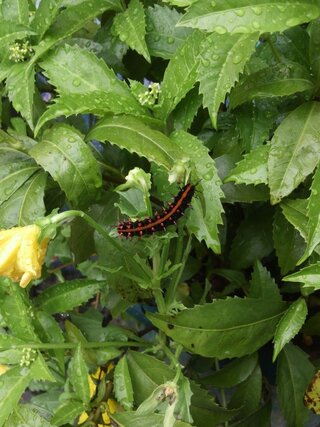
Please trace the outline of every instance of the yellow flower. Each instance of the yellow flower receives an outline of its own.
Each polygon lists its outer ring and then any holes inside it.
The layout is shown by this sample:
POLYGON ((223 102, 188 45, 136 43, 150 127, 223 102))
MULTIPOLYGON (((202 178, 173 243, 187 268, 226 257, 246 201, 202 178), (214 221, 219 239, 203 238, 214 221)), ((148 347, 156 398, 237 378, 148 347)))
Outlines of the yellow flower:
MULTIPOLYGON (((107 427, 111 426, 111 421, 109 415, 122 410, 121 406, 112 398, 107 398, 107 406, 108 408, 106 412, 105 408, 101 414, 103 424, 96 425, 99 427, 107 427)), ((99 381, 114 368, 114 364, 110 363, 105 371, 98 367, 95 373, 88 376, 89 385, 90 391, 90 398, 92 399, 96 392, 97 385, 94 381, 99 381)), ((87 412, 82 412, 78 420, 77 425, 81 424, 88 420, 89 416, 87 412)))
POLYGON ((19 281, 22 288, 26 287, 31 280, 41 277, 41 269, 47 249, 48 241, 47 239, 40 242, 38 240, 42 229, 36 225, 29 225, 22 227, 15 227, 11 229, 0 231, 0 276, 5 276, 15 281, 19 281))

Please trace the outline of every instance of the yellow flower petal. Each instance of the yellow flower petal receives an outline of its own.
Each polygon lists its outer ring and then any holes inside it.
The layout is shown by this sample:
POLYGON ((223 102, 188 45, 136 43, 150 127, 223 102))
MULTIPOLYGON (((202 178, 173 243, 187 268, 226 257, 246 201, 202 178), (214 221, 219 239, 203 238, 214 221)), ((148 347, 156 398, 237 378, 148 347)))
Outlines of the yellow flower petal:
POLYGON ((110 424, 111 420, 110 422, 110 418, 109 415, 105 412, 103 412, 102 415, 103 422, 106 424, 110 424))
POLYGON ((87 413, 86 412, 82 412, 80 416, 78 421, 78 425, 83 423, 89 418, 87 413))
POLYGON ((92 379, 92 378, 89 374, 88 379, 90 391, 90 397, 91 399, 94 395, 96 391, 97 386, 92 379))
POLYGON ((14 270, 16 257, 20 246, 21 240, 21 235, 16 235, 11 237, 9 240, 5 240, 3 246, 0 241, 0 275, 6 275, 6 273, 14 270))
POLYGON ((120 408, 117 402, 113 399, 108 399, 107 403, 109 408, 109 412, 112 414, 120 410, 118 409, 120 408))
POLYGON ((0 231, 0 276, 5 276, 10 278, 15 281, 20 281, 20 286, 24 287, 28 285, 30 281, 41 276, 41 269, 47 249, 48 240, 40 242, 38 240, 41 233, 41 228, 35 224, 23 227, 15 227, 9 230, 4 230, 0 231))

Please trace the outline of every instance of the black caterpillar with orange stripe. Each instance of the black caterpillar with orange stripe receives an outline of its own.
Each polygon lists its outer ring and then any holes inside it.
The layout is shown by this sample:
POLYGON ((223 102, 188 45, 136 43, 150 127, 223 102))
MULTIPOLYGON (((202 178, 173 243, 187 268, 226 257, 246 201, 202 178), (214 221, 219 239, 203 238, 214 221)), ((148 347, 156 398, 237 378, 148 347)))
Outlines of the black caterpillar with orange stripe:
POLYGON ((131 221, 124 221, 119 223, 117 227, 118 234, 127 238, 130 238, 134 236, 142 236, 145 234, 152 234, 155 232, 165 230, 167 225, 176 224, 176 221, 183 215, 185 210, 190 204, 195 191, 195 186, 189 183, 183 187, 174 199, 174 201, 165 208, 164 208, 162 213, 155 212, 154 216, 133 222, 131 221))

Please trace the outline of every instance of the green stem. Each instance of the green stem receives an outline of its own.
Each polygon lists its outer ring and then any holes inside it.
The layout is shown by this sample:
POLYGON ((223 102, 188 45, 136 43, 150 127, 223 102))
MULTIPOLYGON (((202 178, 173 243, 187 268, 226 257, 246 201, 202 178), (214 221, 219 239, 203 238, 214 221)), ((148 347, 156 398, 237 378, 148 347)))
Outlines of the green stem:
POLYGON ((172 282, 167 292, 166 299, 166 303, 168 307, 174 300, 185 266, 187 260, 191 249, 191 236, 188 237, 187 245, 183 253, 183 234, 179 229, 179 236, 178 240, 175 260, 175 264, 181 262, 181 266, 176 272, 172 280, 172 282))
POLYGON ((92 218, 88 215, 82 211, 78 210, 69 210, 55 215, 50 218, 50 223, 53 224, 59 223, 71 218, 76 217, 81 217, 90 225, 102 236, 107 240, 115 247, 120 251, 126 252, 126 250, 113 239, 103 227, 92 218))
MULTIPOLYGON (((16 349, 22 349, 26 348, 43 350, 50 349, 72 349, 77 347, 79 343, 72 343, 29 343, 7 346, 1 346, 0 349, 1 351, 5 350, 16 349)), ((129 341, 128 342, 122 341, 115 341, 111 342, 93 342, 81 343, 81 347, 85 349, 99 348, 118 347, 151 347, 152 343, 145 342, 141 342, 129 341)))
POLYGON ((163 297, 161 286, 161 280, 159 279, 161 262, 161 258, 159 252, 156 252, 153 257, 153 278, 152 289, 159 313, 164 313, 166 312, 166 308, 165 301, 163 297))
POLYGON ((275 47, 270 35, 267 35, 266 39, 269 45, 271 50, 274 57, 278 63, 282 63, 283 61, 279 52, 277 48, 275 47))

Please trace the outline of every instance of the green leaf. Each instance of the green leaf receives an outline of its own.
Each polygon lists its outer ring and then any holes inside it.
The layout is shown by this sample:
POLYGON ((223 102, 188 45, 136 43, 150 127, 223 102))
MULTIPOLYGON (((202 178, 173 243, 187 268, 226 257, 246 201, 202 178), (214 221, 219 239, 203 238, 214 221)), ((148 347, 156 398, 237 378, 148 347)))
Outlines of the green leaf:
POLYGON ((235 181, 238 184, 242 184, 242 183, 247 185, 251 184, 255 185, 260 184, 268 184, 268 176, 267 165, 270 146, 269 144, 265 145, 262 145, 248 153, 244 157, 231 172, 228 176, 224 181, 225 182, 235 181))
POLYGON ((1 22, 0 31, 0 48, 2 48, 7 45, 8 45, 13 42, 20 39, 23 39, 29 35, 35 34, 32 30, 25 26, 17 24, 14 22, 6 21, 2 20, 1 22))
POLYGON ((257 362, 253 371, 246 380, 237 387, 228 405, 231 408, 240 408, 240 412, 236 419, 240 419, 247 416, 259 408, 260 400, 261 402, 262 382, 262 376, 260 367, 257 362))
POLYGON ((312 293, 316 290, 320 289, 320 263, 316 263, 303 268, 301 270, 283 278, 283 281, 303 283, 303 288, 306 294, 312 293))
POLYGON ((240 224, 238 228, 234 239, 232 243, 231 251, 229 256, 232 264, 232 268, 239 269, 246 268, 253 264, 257 259, 260 260, 271 253, 273 249, 272 230, 272 226, 273 212, 266 206, 263 207, 252 209, 249 214, 240 224))
POLYGON ((179 47, 174 56, 170 61, 166 69, 161 86, 161 90, 159 98, 158 113, 160 118, 165 119, 187 93, 192 89, 196 82, 197 76, 197 70, 199 63, 199 59, 198 57, 201 51, 201 46, 202 42, 205 38, 204 34, 198 31, 194 31, 191 35, 187 37, 183 44, 179 47))
POLYGON ((114 391, 116 399, 125 410, 130 410, 133 406, 133 392, 131 380, 128 365, 127 358, 123 356, 117 364, 115 369, 113 378, 114 386, 114 391))
POLYGON ((67 94, 55 99, 53 104, 45 111, 39 119, 35 128, 35 134, 37 134, 44 124, 50 120, 63 116, 68 117, 72 115, 85 114, 94 114, 98 116, 104 116, 106 113, 111 112, 115 114, 132 114, 137 116, 145 114, 145 112, 142 108, 134 99, 121 97, 120 95, 115 92, 109 92, 97 91, 83 94, 67 94))
POLYGON ((61 95, 78 94, 86 94, 91 93, 95 94, 100 92, 113 93, 120 97, 123 102, 130 102, 132 107, 142 108, 131 93, 127 85, 116 76, 113 70, 109 68, 103 60, 98 58, 95 54, 85 49, 82 49, 77 46, 72 46, 66 45, 58 48, 51 54, 40 64, 49 80, 58 90, 61 95), (77 66, 75 69, 75 62, 77 66))
POLYGON ((224 300, 216 300, 212 303, 190 309, 186 309, 174 316, 158 314, 147 314, 153 324, 177 342, 183 345, 189 351, 207 357, 227 358, 238 357, 254 352, 271 339, 285 305, 281 301, 250 298, 228 298, 224 300))
POLYGON ((239 131, 241 139, 247 153, 262 145, 264 141, 269 140, 269 134, 278 113, 275 103, 269 99, 263 99, 259 100, 257 99, 248 104, 248 103, 242 107, 240 107, 235 111, 236 115, 237 123, 236 125, 239 131))
POLYGON ((263 298, 267 300, 274 300, 281 301, 281 295, 277 285, 267 269, 267 268, 262 265, 260 261, 255 261, 254 268, 251 276, 249 293, 249 297, 254 298, 263 298))
POLYGON ((146 28, 144 9, 143 5, 141 4, 139 0, 131 0, 129 4, 127 9, 123 12, 116 15, 113 22, 113 29, 116 35, 118 35, 121 41, 126 43, 131 49, 135 50, 145 58, 149 62, 151 62, 150 54, 149 54, 145 39, 146 32, 146 28))
POLYGON ((141 156, 145 157, 149 160, 170 170, 176 162, 182 159, 183 152, 178 147, 174 147, 171 140, 162 133, 152 129, 136 118, 128 116, 119 116, 117 117, 107 117, 103 119, 91 130, 87 136, 87 140, 96 139, 103 141, 107 141, 131 152, 134 152, 141 156))
MULTIPOLYGON (((176 374, 175 370, 172 369, 154 357, 141 353, 129 351, 126 355, 136 404, 138 405, 148 398, 157 387, 166 381, 173 380, 176 374)), ((210 427, 219 427, 223 421, 228 421, 238 412, 234 410, 229 411, 217 405, 214 400, 207 391, 201 388, 198 384, 191 382, 191 389, 192 391, 190 412, 195 424, 199 427, 208 427, 208 419, 210 419, 210 427)))
POLYGON ((79 344, 76 349, 74 354, 70 362, 69 369, 69 374, 70 380, 73 386, 73 388, 78 398, 86 405, 88 405, 90 401, 90 391, 88 378, 89 374, 88 368, 85 362, 82 354, 81 345, 79 344))
POLYGON ((288 115, 276 130, 272 139, 268 162, 268 174, 271 197, 272 204, 278 203, 283 198, 291 193, 315 168, 320 159, 320 142, 319 138, 320 126, 319 116, 320 112, 320 102, 309 102, 301 105, 288 115))
POLYGON ((74 279, 76 280, 69 281, 54 285, 42 292, 35 300, 36 303, 39 308, 51 314, 68 311, 75 307, 80 305, 95 295, 101 287, 102 282, 86 279, 74 279))
POLYGON ((86 22, 90 21, 107 10, 121 10, 121 6, 119 0, 95 0, 92 4, 92 0, 83 0, 80 4, 76 4, 63 10, 57 17, 46 33, 42 41, 34 48, 35 53, 31 60, 32 64, 33 63, 51 48, 65 38, 82 28, 86 22))
POLYGON ((80 207, 86 205, 97 198, 102 182, 99 166, 90 149, 84 142, 80 134, 76 130, 69 126, 62 124, 57 124, 45 132, 41 141, 30 150, 30 154, 59 184, 72 204, 80 207))
POLYGON ((302 257, 298 262, 299 265, 306 260, 311 254, 320 242, 320 222, 319 213, 320 191, 320 167, 318 166, 313 178, 311 189, 311 193, 308 202, 307 210, 308 220, 307 228, 308 232, 307 241, 307 247, 302 257))
POLYGON ((7 146, 0 146, 0 166, 1 164, 0 173, 0 205, 12 196, 24 182, 28 180, 39 168, 29 156, 22 152, 7 146))
POLYGON ((273 228, 273 235, 274 245, 280 268, 283 275, 294 269, 303 253, 305 248, 305 243, 299 232, 295 229, 293 225, 287 221, 281 210, 282 209, 277 209, 274 217, 273 228))
POLYGON ((0 400, 0 426, 3 426, 7 418, 17 405, 22 395, 29 383, 32 379, 32 373, 30 368, 17 366, 8 370, 8 371, 1 375, 0 400))
POLYGON ((188 131, 191 125, 198 110, 202 104, 202 96, 198 92, 198 88, 196 87, 190 91, 184 99, 182 99, 175 109, 172 114, 173 125, 175 130, 181 130, 188 131))
POLYGON ((215 128, 217 127, 217 118, 220 105, 225 99, 226 93, 230 91, 243 69, 247 61, 253 53, 258 37, 258 33, 252 34, 213 34, 207 37, 202 45, 201 58, 197 73, 197 78, 200 83, 199 92, 203 94, 203 105, 208 108, 210 117, 215 128))
POLYGON ((48 0, 46 1, 41 1, 36 10, 33 19, 31 23, 31 27, 37 34, 40 40, 44 34, 52 24, 56 17, 63 2, 63 0, 48 0))
MULTIPOLYGON (((35 315, 34 324, 35 329, 37 334, 40 338, 42 342, 49 343, 60 343, 64 342, 64 337, 61 329, 55 319, 51 315, 44 311, 36 311, 35 315)), ((58 349, 48 350, 57 360, 61 371, 64 375, 64 349, 58 349)))
POLYGON ((34 330, 32 322, 33 313, 29 299, 28 299, 26 291, 23 289, 16 283, 7 278, 1 277, 0 280, 1 302, 0 307, 0 311, 6 325, 14 336, 23 340, 29 340, 32 342, 38 342, 39 340, 34 330))
POLYGON ((278 360, 277 373, 278 395, 283 412, 287 422, 290 427, 299 427, 304 426, 310 415, 310 413, 304 405, 303 400, 304 394, 311 379, 314 372, 314 367, 308 359, 307 354, 294 345, 288 344, 284 348, 280 354, 278 360))
POLYGON ((274 345, 273 362, 274 362, 282 349, 287 343, 289 343, 300 330, 305 322, 308 311, 307 304, 303 298, 299 298, 299 299, 292 303, 279 322, 277 326, 274 338, 274 345))
POLYGON ((293 200, 287 199, 280 204, 281 208, 285 217, 295 228, 306 241, 307 239, 308 228, 307 225, 308 221, 307 212, 307 207, 308 201, 305 199, 297 199, 293 200))
POLYGON ((178 389, 178 396, 174 411, 175 414, 178 419, 191 423, 193 422, 193 420, 190 411, 191 401, 193 393, 191 389, 191 385, 189 379, 180 373, 179 379, 177 383, 178 389))
POLYGON ((201 380, 202 383, 213 387, 220 388, 230 388, 235 386, 243 382, 251 375, 257 364, 257 352, 252 354, 238 359, 233 360, 229 363, 225 365, 219 370, 201 380))
POLYGON ((44 358, 39 350, 37 352, 37 357, 33 364, 32 363, 31 371, 32 379, 37 381, 45 381, 56 382, 56 378, 55 377, 51 372, 44 358))
POLYGON ((282 31, 287 28, 307 22, 318 17, 320 13, 320 5, 314 0, 278 0, 270 2, 266 2, 263 0, 243 0, 240 5, 237 0, 230 0, 226 2, 223 0, 218 0, 211 2, 204 0, 198 0, 196 3, 191 5, 187 12, 182 18, 177 26, 184 26, 202 29, 208 31, 214 31, 219 34, 228 32, 233 33, 251 33, 260 31, 260 33, 269 32, 282 31))
POLYGON ((243 427, 254 426, 258 425, 260 427, 270 427, 271 419, 270 420, 271 414, 271 408, 272 410, 271 400, 270 400, 257 410, 255 411, 251 414, 240 421, 233 424, 232 423, 232 427, 243 427))
POLYGON ((0 227, 6 228, 10 228, 17 225, 22 226, 34 223, 36 219, 45 215, 45 208, 43 199, 47 176, 43 171, 37 172, 22 185, 9 199, 4 202, 0 208, 0 227))
POLYGON ((230 108, 233 109, 240 105, 253 99, 266 98, 273 98, 283 96, 287 96, 299 92, 313 90, 313 84, 309 73, 306 68, 297 63, 289 62, 281 63, 265 68, 247 76, 244 76, 231 92, 230 108))
POLYGON ((74 400, 65 400, 54 412, 53 416, 51 420, 52 425, 57 426, 62 426, 67 423, 73 424, 76 417, 80 415, 85 409, 82 403, 78 401, 74 400))
POLYGON ((315 90, 318 91, 320 87, 320 20, 315 20, 309 23, 308 30, 310 36, 309 47, 309 56, 311 69, 314 77, 315 86, 315 90))
MULTIPOLYGON (((112 419, 114 419, 119 427, 165 427, 165 416, 161 414, 156 414, 140 415, 133 411, 131 412, 125 412, 113 414, 111 416, 112 419)), ((175 421, 172 427, 191 427, 191 425, 182 421, 175 421)))
POLYGON ((176 51, 181 45, 192 30, 188 28, 178 28, 176 25, 181 15, 176 9, 158 5, 159 4, 154 4, 154 6, 146 8, 146 42, 151 56, 160 57, 164 59, 171 59, 174 55, 176 51))
POLYGON ((29 21, 29 9, 28 0, 2 0, 2 18, 6 21, 10 21, 24 25, 28 25, 29 21))
POLYGON ((12 66, 7 78, 6 86, 8 90, 8 96, 16 111, 21 113, 22 117, 26 120, 32 130, 34 129, 33 124, 34 95, 35 88, 34 81, 35 78, 34 73, 34 66, 30 65, 32 63, 19 63, 12 66))
POLYGON ((5 424, 5 427, 19 427, 25 426, 40 427, 52 427, 52 424, 44 418, 40 416, 38 412, 32 409, 25 404, 22 404, 14 408, 14 412, 10 415, 5 424))
POLYGON ((178 131, 172 135, 173 142, 185 153, 185 157, 190 157, 194 170, 194 177, 195 181, 199 181, 197 188, 201 188, 202 196, 201 200, 194 198, 192 203, 193 209, 189 214, 187 224, 189 231, 195 235, 199 241, 205 240, 207 246, 217 253, 220 253, 220 243, 218 233, 218 225, 223 223, 221 216, 223 212, 222 204, 220 199, 224 196, 220 186, 221 182, 218 175, 214 161, 208 154, 208 150, 199 139, 190 134, 183 131, 178 131))

